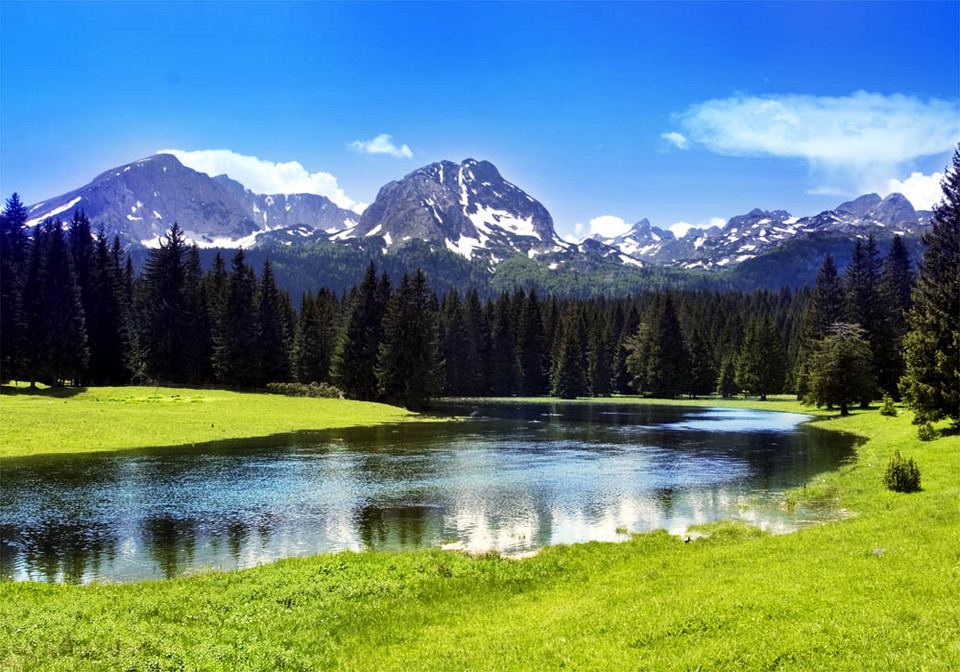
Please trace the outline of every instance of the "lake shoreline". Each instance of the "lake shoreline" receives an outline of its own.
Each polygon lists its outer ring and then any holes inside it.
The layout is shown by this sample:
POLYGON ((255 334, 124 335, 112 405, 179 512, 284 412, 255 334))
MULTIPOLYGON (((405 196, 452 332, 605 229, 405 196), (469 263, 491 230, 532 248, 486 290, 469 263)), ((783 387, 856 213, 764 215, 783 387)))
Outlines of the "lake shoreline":
POLYGON ((744 525, 716 523, 709 537, 686 543, 661 531, 639 534, 622 543, 594 542, 549 547, 523 561, 440 551, 339 553, 288 559, 246 570, 209 572, 186 578, 80 587, 32 583, 0 583, 0 659, 9 670, 58 665, 68 668, 175 666, 210 669, 229 667, 285 667, 284 659, 304 666, 355 669, 554 668, 561 663, 596 669, 645 668, 682 669, 695 663, 709 667, 823 667, 855 669, 948 669, 960 663, 960 606, 956 602, 956 539, 960 534, 960 435, 920 444, 909 411, 891 419, 873 411, 855 411, 850 417, 815 419, 815 425, 863 436, 855 462, 824 474, 787 497, 795 502, 840 506, 856 516, 774 537, 744 525), (911 496, 889 492, 880 484, 883 467, 894 449, 918 459, 924 490, 911 496))

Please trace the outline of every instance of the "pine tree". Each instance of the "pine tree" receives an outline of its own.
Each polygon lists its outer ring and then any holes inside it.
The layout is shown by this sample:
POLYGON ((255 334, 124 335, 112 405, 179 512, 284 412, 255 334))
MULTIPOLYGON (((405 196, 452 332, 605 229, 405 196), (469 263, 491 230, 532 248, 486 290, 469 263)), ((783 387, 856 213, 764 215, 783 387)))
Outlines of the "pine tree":
POLYGON ((184 267, 184 322, 192 326, 182 337, 183 380, 195 384, 207 382, 213 378, 212 358, 213 354, 213 339, 211 327, 211 319, 206 289, 204 285, 204 275, 197 246, 193 245, 187 249, 184 267))
POLYGON ((813 342, 818 341, 823 338, 834 323, 842 321, 847 313, 845 292, 835 263, 831 255, 827 254, 817 275, 814 291, 803 317, 803 338, 813 342))
POLYGON ((611 396, 612 367, 609 326, 603 323, 602 317, 598 316, 591 322, 588 332, 587 359, 587 377, 590 395, 597 397, 611 396))
POLYGON ((478 396, 483 394, 487 391, 486 370, 486 364, 489 351, 489 328, 479 296, 475 289, 470 289, 467 293, 464 308, 464 316, 467 339, 467 364, 463 386, 463 394, 470 396, 478 396))
POLYGON ((762 400, 766 400, 767 395, 782 392, 786 370, 785 351, 781 336, 774 323, 768 316, 752 318, 748 325, 741 350, 737 360, 736 375, 736 384, 748 395, 757 396, 762 400))
POLYGON ((256 386, 259 381, 259 373, 255 354, 258 350, 258 324, 255 300, 257 289, 257 279, 253 269, 246 264, 243 250, 239 249, 232 259, 221 326, 214 347, 214 369, 218 380, 224 384, 246 388, 256 386))
POLYGON ((809 393, 804 401, 819 406, 839 406, 842 415, 846 417, 850 405, 855 402, 866 403, 876 396, 876 380, 873 374, 872 364, 873 356, 863 329, 857 324, 835 323, 825 338, 820 341, 811 356, 809 393))
POLYGON ((89 358, 86 329, 80 289, 77 283, 69 247, 61 222, 58 220, 47 228, 48 242, 46 246, 46 256, 44 280, 44 297, 45 347, 43 355, 43 367, 49 380, 55 385, 63 384, 69 381, 77 384, 85 372, 89 358))
POLYGON ((185 273, 184 268, 185 244, 182 230, 175 222, 159 247, 149 251, 143 277, 143 295, 139 303, 140 326, 139 339, 147 375, 154 380, 168 382, 180 382, 185 380, 185 364, 180 356, 183 334, 191 326, 186 319, 187 312, 184 294, 185 273))
POLYGON ((885 332, 886 337, 881 347, 881 364, 878 368, 878 386, 899 401, 899 381, 904 371, 902 348, 903 339, 908 329, 906 317, 911 305, 911 293, 915 280, 913 265, 906 247, 899 236, 895 236, 886 258, 882 275, 880 290, 881 301, 884 312, 885 332))
POLYGON ((656 397, 674 398, 688 387, 690 373, 689 356, 677 315, 672 295, 669 291, 657 296, 647 313, 636 338, 631 345, 632 352, 627 359, 628 369, 634 377, 634 386, 640 393, 656 397))
POLYGON ((412 410, 421 410, 429 399, 439 392, 439 372, 438 323, 435 297, 426 282, 425 274, 418 269, 411 280, 405 273, 398 289, 389 302, 383 322, 384 328, 383 341, 378 353, 377 376, 381 394, 388 403, 400 405, 412 410))
POLYGON ((960 146, 954 153, 952 164, 942 183, 944 197, 934 209, 933 228, 923 236, 924 251, 917 284, 912 293, 912 306, 907 317, 909 331, 903 339, 905 370, 900 386, 904 398, 914 411, 917 422, 936 421, 944 417, 960 422, 960 146))
POLYGON ((91 312, 87 316, 86 322, 90 348, 89 372, 91 381, 97 385, 114 385, 126 382, 127 376, 126 359, 127 355, 126 332, 124 317, 121 270, 119 266, 120 261, 108 245, 105 232, 102 226, 98 230, 90 274, 94 281, 96 295, 91 302, 91 312))
POLYGON ((718 376, 716 393, 722 397, 727 398, 737 395, 741 390, 736 382, 736 366, 737 358, 733 355, 729 355, 723 359, 718 376))
POLYGON ((26 325, 23 310, 23 295, 28 263, 28 241, 23 229, 28 219, 28 211, 15 192, 6 202, 4 210, 0 215, 0 381, 4 381, 23 373, 24 364, 22 360, 26 325))
POLYGON ((538 297, 536 289, 532 289, 523 301, 519 324, 517 341, 520 378, 520 393, 526 396, 543 396, 548 390, 547 367, 543 321, 538 297))
POLYGON ((451 396, 460 396, 464 394, 470 365, 468 347, 469 338, 466 327, 464 309, 458 292, 455 287, 445 298, 441 310, 440 325, 441 357, 444 364, 443 369, 444 373, 443 394, 451 396))
POLYGON ((261 386, 271 382, 282 382, 289 379, 289 355, 285 324, 286 317, 282 308, 280 294, 276 286, 270 261, 265 259, 259 289, 256 296, 257 344, 255 351, 255 360, 258 368, 257 383, 261 386))
POLYGON ((510 295, 504 291, 500 296, 495 305, 490 338, 489 379, 491 393, 497 396, 504 396, 514 394, 517 389, 517 377, 518 365, 515 347, 514 321, 510 295))
POLYGON ((686 391, 692 396, 708 395, 716 390, 718 373, 715 363, 713 350, 701 329, 694 329, 688 345, 690 356, 690 371, 689 386, 686 391))
POLYGON ((375 265, 371 262, 355 294, 351 299, 346 321, 333 356, 331 376, 334 384, 350 398, 370 401, 378 399, 379 387, 376 371, 379 348, 382 337, 383 299, 389 289, 389 282, 377 281, 375 265))
POLYGON ((330 365, 332 353, 330 333, 332 329, 332 294, 327 290, 322 290, 316 299, 310 291, 305 294, 295 332, 293 350, 294 374, 298 381, 306 384, 328 382, 330 365))
POLYGON ((570 399, 584 395, 587 391, 586 373, 584 369, 584 355, 581 334, 581 316, 576 304, 566 308, 558 329, 556 353, 550 374, 551 395, 564 399, 570 399))

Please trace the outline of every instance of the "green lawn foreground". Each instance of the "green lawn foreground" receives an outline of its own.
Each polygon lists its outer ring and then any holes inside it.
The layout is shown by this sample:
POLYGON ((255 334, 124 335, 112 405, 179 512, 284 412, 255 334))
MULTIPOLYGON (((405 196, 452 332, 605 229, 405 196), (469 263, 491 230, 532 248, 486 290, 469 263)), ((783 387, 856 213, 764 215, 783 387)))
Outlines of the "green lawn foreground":
POLYGON ((218 440, 268 436, 273 434, 415 420, 418 416, 403 409, 376 403, 190 388, 114 387, 42 389, 32 392, 25 388, 2 387, 0 398, 0 457, 58 453, 74 453, 194 444, 218 440))
POLYGON ((787 498, 845 508, 851 517, 783 536, 767 536, 738 523, 707 526, 712 536, 687 543, 661 532, 639 535, 622 544, 595 543, 547 548, 536 557, 520 561, 443 552, 337 554, 287 560, 249 570, 127 585, 72 586, 24 583, 0 583, 0 668, 7 670, 343 670, 746 669, 947 670, 960 668, 960 435, 919 443, 907 412, 894 419, 873 411, 820 421, 821 426, 860 434, 870 440, 858 449, 858 462, 828 474, 787 498), (882 469, 895 449, 918 459, 924 491, 906 496, 882 489, 882 469))

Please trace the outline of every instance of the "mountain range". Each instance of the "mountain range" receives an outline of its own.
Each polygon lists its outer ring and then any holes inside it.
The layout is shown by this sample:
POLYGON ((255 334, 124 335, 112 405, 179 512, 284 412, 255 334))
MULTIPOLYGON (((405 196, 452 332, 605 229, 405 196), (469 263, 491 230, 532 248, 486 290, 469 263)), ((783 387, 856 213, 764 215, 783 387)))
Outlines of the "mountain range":
POLYGON ((556 233, 551 215, 540 202, 504 178, 491 162, 468 159, 458 164, 448 161, 430 164, 382 187, 374 201, 360 214, 340 208, 324 196, 313 194, 257 194, 226 175, 210 176, 185 166, 171 154, 158 154, 103 172, 87 185, 29 207, 30 226, 53 216, 69 218, 74 210, 83 209, 95 225, 102 224, 109 234, 119 234, 130 246, 155 246, 175 220, 189 239, 204 248, 249 248, 301 245, 318 242, 374 249, 383 255, 400 254, 410 247, 435 253, 447 251, 495 271, 502 261, 523 256, 553 270, 600 263, 614 267, 670 266, 685 269, 719 270, 732 268, 801 241, 826 237, 846 242, 871 235, 882 241, 895 235, 912 236, 928 226, 932 213, 916 210, 904 196, 868 194, 815 215, 799 217, 782 210, 754 210, 707 229, 691 228, 682 238, 643 219, 617 237, 590 236, 578 242, 565 241, 556 233))

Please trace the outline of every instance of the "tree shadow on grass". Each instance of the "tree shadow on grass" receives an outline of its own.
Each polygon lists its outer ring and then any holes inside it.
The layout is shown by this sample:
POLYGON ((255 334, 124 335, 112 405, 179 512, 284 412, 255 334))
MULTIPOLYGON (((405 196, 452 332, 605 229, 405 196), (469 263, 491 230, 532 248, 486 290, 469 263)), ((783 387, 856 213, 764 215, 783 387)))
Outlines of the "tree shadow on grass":
POLYGON ((43 387, 31 388, 28 386, 10 385, 8 384, 0 386, 0 394, 14 396, 39 396, 51 398, 69 398, 82 393, 86 391, 87 387, 43 387))

